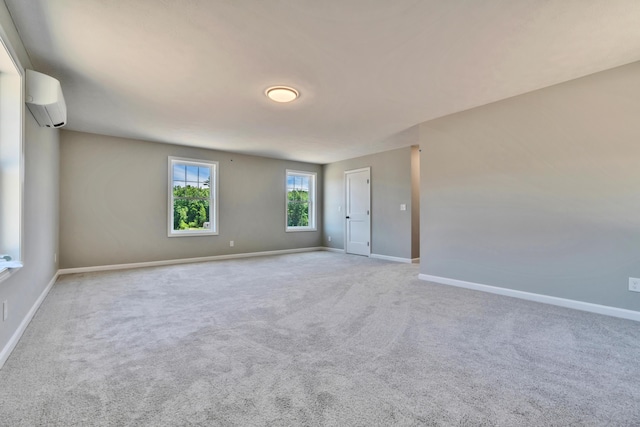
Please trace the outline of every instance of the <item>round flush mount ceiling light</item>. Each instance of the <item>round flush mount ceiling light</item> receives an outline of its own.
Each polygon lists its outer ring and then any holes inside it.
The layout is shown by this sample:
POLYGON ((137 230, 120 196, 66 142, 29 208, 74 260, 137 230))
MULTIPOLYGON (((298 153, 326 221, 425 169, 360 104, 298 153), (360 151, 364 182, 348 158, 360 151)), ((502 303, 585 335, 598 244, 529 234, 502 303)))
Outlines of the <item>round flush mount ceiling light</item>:
POLYGON ((266 96, 272 100, 276 102, 283 103, 287 103, 293 101, 299 97, 299 92, 295 89, 290 87, 282 86, 275 86, 268 88, 265 92, 266 96))

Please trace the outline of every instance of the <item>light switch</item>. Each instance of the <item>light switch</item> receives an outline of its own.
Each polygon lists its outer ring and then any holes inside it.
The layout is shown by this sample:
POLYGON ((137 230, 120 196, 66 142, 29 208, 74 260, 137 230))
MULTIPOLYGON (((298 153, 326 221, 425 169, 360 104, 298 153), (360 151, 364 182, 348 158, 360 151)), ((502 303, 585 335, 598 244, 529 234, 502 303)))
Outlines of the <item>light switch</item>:
POLYGON ((400 210, 402 211, 406 211, 406 204, 400 204, 400 210))

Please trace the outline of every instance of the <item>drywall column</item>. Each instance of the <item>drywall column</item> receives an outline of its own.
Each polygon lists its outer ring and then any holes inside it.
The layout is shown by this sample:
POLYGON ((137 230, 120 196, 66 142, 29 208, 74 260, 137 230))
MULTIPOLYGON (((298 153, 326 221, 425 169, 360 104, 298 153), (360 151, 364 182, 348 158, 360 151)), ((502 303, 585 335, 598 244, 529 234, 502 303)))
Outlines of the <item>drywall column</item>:
POLYGON ((419 146, 412 146, 411 149, 411 237, 411 258, 416 259, 420 257, 420 151, 419 146))

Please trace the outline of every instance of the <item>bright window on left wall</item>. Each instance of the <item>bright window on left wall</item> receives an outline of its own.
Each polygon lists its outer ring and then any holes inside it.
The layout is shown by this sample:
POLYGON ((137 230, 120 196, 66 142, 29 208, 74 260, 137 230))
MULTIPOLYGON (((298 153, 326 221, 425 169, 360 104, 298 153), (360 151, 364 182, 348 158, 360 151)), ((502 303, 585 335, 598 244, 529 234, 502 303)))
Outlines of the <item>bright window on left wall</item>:
POLYGON ((218 162, 205 160, 198 160, 173 157, 169 157, 169 237, 184 236, 218 235, 218 203, 217 199, 218 179, 218 162))
POLYGON ((22 258, 21 242, 22 236, 23 158, 23 81, 24 71, 7 41, 6 35, 0 26, 0 281, 8 277, 12 271, 22 266, 21 262, 22 258))

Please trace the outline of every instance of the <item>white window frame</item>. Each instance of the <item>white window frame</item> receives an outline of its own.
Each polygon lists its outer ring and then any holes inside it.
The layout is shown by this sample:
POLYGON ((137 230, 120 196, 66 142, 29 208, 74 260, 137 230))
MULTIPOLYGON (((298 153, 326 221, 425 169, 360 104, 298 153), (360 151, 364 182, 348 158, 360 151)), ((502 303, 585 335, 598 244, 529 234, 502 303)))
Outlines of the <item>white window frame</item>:
POLYGON ((24 165, 24 80, 25 72, 9 42, 4 29, 0 26, 0 257, 0 282, 6 279, 12 274, 22 267, 23 253, 23 241, 24 165), (5 262, 5 254, 12 259, 5 262))
POLYGON ((219 163, 216 161, 169 156, 168 161, 168 237, 204 236, 211 235, 219 235, 218 228, 219 208, 218 199, 219 163), (174 207, 173 184, 173 165, 177 163, 186 164, 201 167, 210 167, 210 185, 209 210, 210 228, 203 230, 173 230, 174 207))
POLYGON ((313 172, 293 170, 287 169, 285 176, 285 232, 294 232, 317 231, 317 190, 316 192, 317 184, 317 173, 313 172), (309 201, 309 226, 288 226, 288 180, 289 176, 304 176, 310 178, 309 201))

